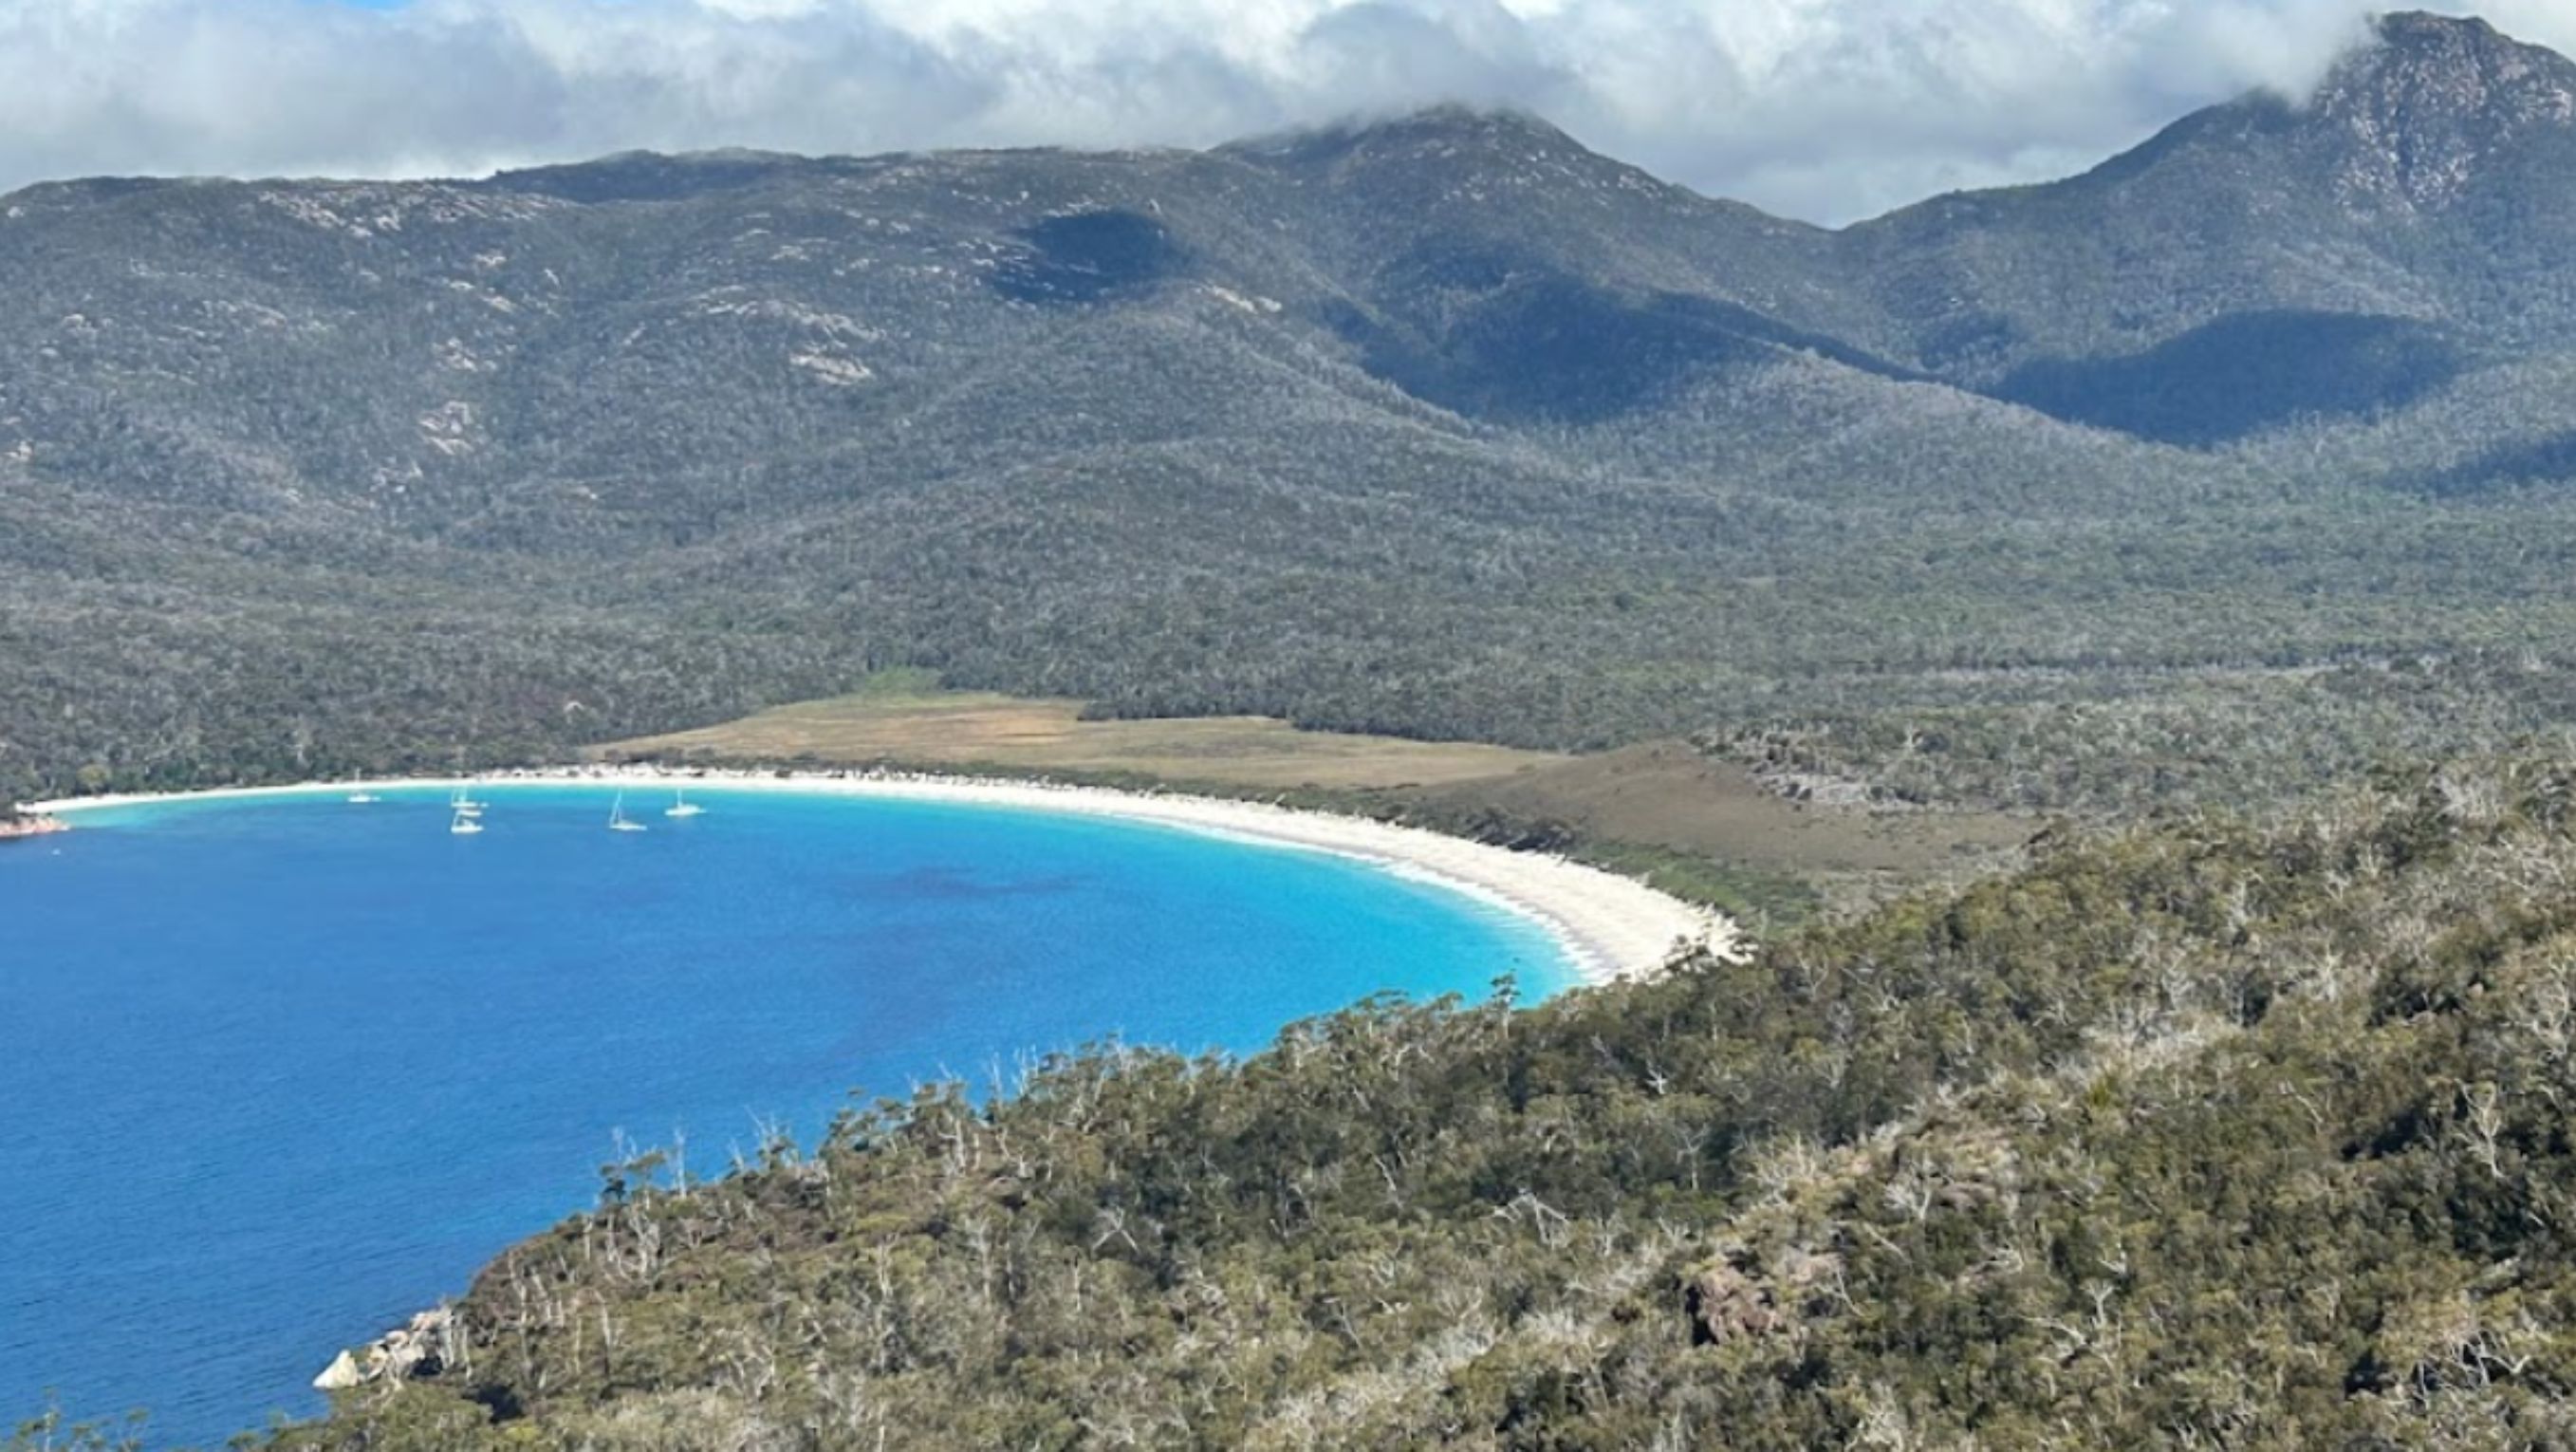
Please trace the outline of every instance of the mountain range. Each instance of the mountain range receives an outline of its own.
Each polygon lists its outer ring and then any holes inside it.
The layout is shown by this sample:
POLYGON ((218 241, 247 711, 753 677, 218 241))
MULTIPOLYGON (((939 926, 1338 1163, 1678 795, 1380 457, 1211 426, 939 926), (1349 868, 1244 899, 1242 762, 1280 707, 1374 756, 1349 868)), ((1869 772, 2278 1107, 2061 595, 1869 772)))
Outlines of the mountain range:
POLYGON ((1928 672, 2299 669, 2492 647, 2553 656, 2564 571, 2530 544, 2576 466, 2576 64, 2472 21, 2399 14, 2305 98, 2257 95, 2195 114, 2077 178, 1942 198, 1833 231, 1668 186, 1528 116, 1450 109, 1191 152, 623 156, 450 183, 85 179, 0 197, 0 784, 159 783, 516 753, 698 721, 912 664, 973 684, 1084 695, 1111 711, 1264 710, 1316 723, 1568 746, 1950 701, 1928 672))

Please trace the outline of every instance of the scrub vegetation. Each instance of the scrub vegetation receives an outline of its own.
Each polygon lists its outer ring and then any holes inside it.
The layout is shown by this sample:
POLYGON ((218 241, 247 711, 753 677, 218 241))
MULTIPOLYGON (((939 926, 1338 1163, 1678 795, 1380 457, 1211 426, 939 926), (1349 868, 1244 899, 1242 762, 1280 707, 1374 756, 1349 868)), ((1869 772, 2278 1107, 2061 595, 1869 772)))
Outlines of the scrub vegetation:
POLYGON ((696 1182, 657 1154, 606 1167, 599 1209, 503 1254, 460 1301, 453 1358, 430 1375, 343 1392, 329 1422, 276 1435, 278 1448, 1337 1446, 1583 1447, 2548 1445, 2574 1434, 2576 1273, 2563 1241, 2576 1175, 2564 1128, 2576 1004, 2576 775, 2558 763, 2510 763, 2388 779, 2268 828, 2212 816, 2045 849, 2027 870, 1787 938, 1742 965, 1692 961, 1664 980, 1578 993, 1541 1007, 1375 1002, 1292 1028, 1265 1054, 1228 1064, 1111 1045, 1045 1062, 987 1099, 954 1084, 851 1108, 821 1146, 774 1145, 728 1178, 696 1182))

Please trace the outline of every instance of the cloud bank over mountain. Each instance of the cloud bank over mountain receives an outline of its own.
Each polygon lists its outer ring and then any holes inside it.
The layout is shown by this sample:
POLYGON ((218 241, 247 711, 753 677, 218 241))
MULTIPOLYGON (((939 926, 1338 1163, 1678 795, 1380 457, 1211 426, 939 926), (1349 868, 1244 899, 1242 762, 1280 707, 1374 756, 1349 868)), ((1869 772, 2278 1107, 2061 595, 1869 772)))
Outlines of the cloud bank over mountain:
MULTIPOLYGON (((2370 0, 903 0, 420 0, 373 9, 308 0, 0 0, 0 186, 97 173, 428 175, 583 157, 629 148, 861 152, 971 145, 1203 145, 1255 132, 1449 101, 1527 107, 1600 149, 1701 189, 1821 222, 1847 221, 1942 190, 2059 175, 2137 140, 2186 110, 2261 85, 2297 92, 2363 33, 2370 0)), ((2469 8, 2528 40, 2576 48, 2576 11, 2559 0, 2482 0, 2469 8)))

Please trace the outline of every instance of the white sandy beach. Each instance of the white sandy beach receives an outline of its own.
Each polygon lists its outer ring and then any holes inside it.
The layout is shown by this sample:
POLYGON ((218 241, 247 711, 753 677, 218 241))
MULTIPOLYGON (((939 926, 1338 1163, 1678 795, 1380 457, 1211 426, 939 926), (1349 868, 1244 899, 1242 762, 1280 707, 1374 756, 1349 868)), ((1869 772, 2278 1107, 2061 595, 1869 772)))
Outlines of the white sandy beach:
MULTIPOLYGON (((1532 920, 1555 937, 1586 982, 1601 983, 1657 971, 1685 946, 1732 954, 1741 949, 1734 923, 1631 879, 1555 857, 1517 852, 1432 832, 1358 818, 1295 810, 1255 802, 1030 782, 897 773, 791 773, 627 767, 567 768, 498 773, 471 779, 475 783, 584 784, 652 790, 701 785, 726 789, 896 798, 1108 817, 1218 835, 1267 846, 1324 852, 1355 859, 1450 889, 1532 920)), ((28 810, 55 816, 177 799, 193 800, 454 787, 454 778, 418 778, 227 789, 188 794, 105 796, 30 804, 28 810)))

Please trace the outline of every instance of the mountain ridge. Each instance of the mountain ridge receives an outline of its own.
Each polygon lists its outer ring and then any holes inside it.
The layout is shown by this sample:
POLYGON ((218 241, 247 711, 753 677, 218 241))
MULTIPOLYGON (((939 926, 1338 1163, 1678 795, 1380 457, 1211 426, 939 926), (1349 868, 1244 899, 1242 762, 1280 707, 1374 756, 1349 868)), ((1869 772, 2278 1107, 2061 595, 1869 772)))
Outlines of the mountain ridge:
MULTIPOLYGON (((1078 153, 1038 150, 809 158, 734 150, 670 156, 641 152, 460 182, 161 182, 113 179, 41 184, 5 199, 9 221, 39 221, 65 207, 185 209, 249 197, 278 215, 362 243, 412 220, 534 222, 548 208, 624 248, 683 240, 667 228, 647 237, 596 209, 779 196, 815 225, 913 230, 929 206, 990 287, 1023 304, 1145 299, 1161 284, 1197 281, 1319 323, 1373 373, 1465 416, 1549 412, 1478 361, 1492 333, 1513 353, 1526 335, 1609 339, 1594 367, 1628 366, 1642 381, 1558 411, 1587 418, 1640 405, 1684 373, 1787 346, 1895 378, 1926 376, 2083 423, 2136 430, 2136 421, 2053 402, 2014 371, 2079 356, 2135 358, 2225 315, 2353 315, 2506 331, 2510 342, 2576 337, 2576 309, 2490 306, 2387 240, 2367 207, 2335 224, 2318 203, 2384 197, 2431 216, 2467 200, 2466 147, 2483 160, 2576 112, 2576 66, 2484 25, 2411 12, 2382 19, 2377 44, 2340 62, 2307 108, 2257 96, 2195 114, 2093 171, 2055 183, 1939 198, 1830 233, 1696 195, 1587 150, 1536 117, 1445 107, 1387 121, 1252 139, 1205 152, 1078 153), (2369 157, 2317 170, 2319 138, 2357 137, 2369 157), (2422 142, 2392 152, 2383 133, 2391 124, 2422 142), (877 202, 913 210, 909 221, 870 215, 877 202)), ((827 349, 809 354, 808 371, 858 384, 873 372, 827 349)), ((499 310, 524 305, 468 278, 443 281, 499 310)), ((2532 252, 2492 238, 2477 249, 2500 258, 2532 252)), ((460 436, 436 444, 450 458, 475 446, 460 436)), ((2576 203, 2543 195, 2544 216, 2576 203)))
MULTIPOLYGON (((2064 178, 1929 196, 1878 215, 1830 226, 1779 216, 1743 201, 1673 183, 1586 147, 1537 111, 1518 107, 1434 102, 1410 110, 1353 115, 1251 135, 1204 149, 1144 146, 1088 150, 1038 145, 852 153, 803 153, 748 146, 715 146, 668 152, 639 147, 587 159, 506 166, 481 176, 433 175, 404 180, 354 175, 126 174, 42 179, 0 194, 0 203, 58 188, 125 189, 229 182, 288 185, 419 185, 535 191, 566 174, 650 167, 744 174, 795 168, 834 169, 947 157, 1036 156, 1127 158, 1200 155, 1237 157, 1262 165, 1348 152, 1412 137, 1453 149, 1468 139, 1575 152, 1665 190, 1747 213, 1796 232, 1834 234, 1870 226, 1907 211, 1961 197, 2004 195, 2074 179, 2064 178)), ((2265 111, 2293 118, 2319 116, 2367 132, 2407 130, 2434 114, 2506 122, 2509 128, 2576 122, 2576 64, 2545 47, 2514 39, 2480 16, 2409 10, 2382 13, 2371 20, 2368 39, 2339 58, 2310 94, 2294 97, 2261 88, 2173 122, 2122 156, 2153 147, 2169 133, 2198 119, 2265 111)))

